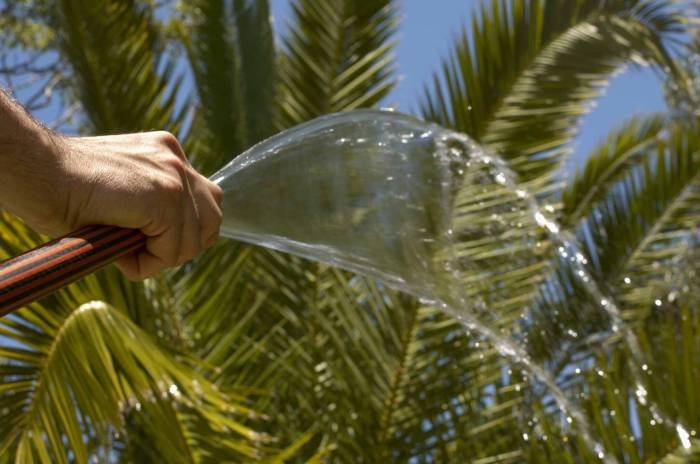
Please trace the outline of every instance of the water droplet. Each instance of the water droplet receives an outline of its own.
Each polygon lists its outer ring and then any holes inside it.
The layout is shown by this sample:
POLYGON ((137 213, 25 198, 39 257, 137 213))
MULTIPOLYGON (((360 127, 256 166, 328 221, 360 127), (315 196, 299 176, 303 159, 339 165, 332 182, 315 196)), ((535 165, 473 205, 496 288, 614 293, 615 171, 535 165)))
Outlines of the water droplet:
POLYGON ((596 452, 599 459, 604 459, 605 455, 602 447, 600 444, 596 444, 595 448, 595 452, 596 452))
POLYGON ((689 434, 683 426, 677 423, 676 427, 676 431, 678 435, 682 445, 685 449, 689 449, 691 447, 690 436, 689 434))
POLYGON ((642 405, 646 405, 647 401, 646 402, 647 391, 643 386, 638 384, 635 393, 639 401, 642 405))
POLYGON ((538 211, 534 216, 536 222, 539 226, 544 227, 554 234, 558 234, 559 230, 558 226, 554 223, 546 218, 542 213, 538 211))

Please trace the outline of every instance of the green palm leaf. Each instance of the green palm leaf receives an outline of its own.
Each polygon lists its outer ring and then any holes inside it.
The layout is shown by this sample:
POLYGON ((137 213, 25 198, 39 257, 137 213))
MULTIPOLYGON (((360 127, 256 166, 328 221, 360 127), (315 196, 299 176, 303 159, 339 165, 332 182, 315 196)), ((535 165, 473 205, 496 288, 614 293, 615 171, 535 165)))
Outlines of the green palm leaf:
POLYGON ((285 40, 286 51, 280 63, 284 89, 282 107, 282 118, 285 126, 301 122, 327 113, 374 106, 389 92, 395 83, 393 76, 392 37, 397 24, 396 7, 391 0, 356 1, 346 0, 321 1, 317 0, 302 0, 293 4, 293 20, 296 27, 290 28, 290 35, 285 40))
POLYGON ((664 38, 680 28, 680 19, 664 5, 649 1, 612 0, 601 2, 578 0, 529 0, 511 3, 494 0, 482 4, 480 19, 472 21, 471 37, 464 32, 449 58, 443 62, 441 74, 436 74, 431 89, 426 91, 421 110, 427 118, 469 134, 489 149, 504 156, 525 182, 553 171, 569 151, 567 147, 576 132, 576 123, 588 110, 591 100, 599 95, 616 69, 638 56, 668 68, 674 66, 664 46, 664 38))
POLYGON ((93 2, 78 0, 62 0, 59 5, 58 18, 60 26, 64 32, 61 36, 61 50, 72 66, 74 89, 84 109, 89 130, 101 133, 114 133, 167 127, 177 134, 183 122, 184 114, 177 106, 176 101, 179 84, 173 69, 174 63, 163 53, 164 43, 158 32, 151 10, 144 5, 132 0, 124 2, 104 0, 93 2))
POLYGON ((246 408, 239 409, 231 398, 218 392, 213 385, 165 352, 122 313, 102 302, 97 301, 84 304, 68 313, 49 312, 42 306, 26 309, 15 317, 4 319, 0 331, 17 344, 0 349, 3 362, 0 371, 3 381, 0 393, 3 414, 2 453, 13 451, 18 462, 69 462, 69 450, 79 462, 85 462, 94 451, 87 447, 85 436, 91 437, 97 446, 106 446, 112 441, 114 432, 124 433, 124 419, 133 408, 149 418, 151 430, 158 430, 162 440, 170 444, 157 450, 161 453, 182 459, 181 451, 202 427, 198 423, 189 430, 172 430, 182 425, 163 412, 160 398, 171 398, 175 405, 182 399, 182 408, 192 407, 194 400, 198 403, 196 413, 203 422, 219 434, 223 444, 233 448, 242 458, 256 456, 259 452, 249 443, 260 435, 232 419, 235 410, 245 413, 246 408))
POLYGON ((563 206, 561 213, 563 217, 561 222, 562 226, 572 226, 589 214, 596 204, 606 196, 616 183, 626 176, 633 167, 644 161, 647 150, 657 144, 663 134, 666 124, 664 116, 660 115, 653 115, 644 117, 635 117, 631 119, 618 129, 611 132, 606 141, 601 144, 587 158, 584 168, 576 172, 574 179, 563 192, 562 197, 563 206))
POLYGON ((234 0, 233 6, 238 36, 239 52, 244 68, 242 75, 244 80, 244 96, 247 121, 248 136, 247 145, 251 145, 274 133, 277 128, 277 109, 276 101, 278 84, 274 40, 271 24, 271 14, 269 5, 267 0, 234 0))
POLYGON ((700 219, 698 207, 700 203, 700 145, 695 129, 689 129, 683 125, 675 125, 669 129, 669 135, 652 148, 649 155, 640 167, 631 171, 627 177, 621 181, 616 194, 605 199, 588 218, 588 224, 596 249, 591 251, 599 265, 599 271, 607 280, 616 282, 624 295, 623 300, 626 304, 643 309, 654 297, 654 282, 664 281, 662 264, 685 253, 691 242, 693 229, 700 219))

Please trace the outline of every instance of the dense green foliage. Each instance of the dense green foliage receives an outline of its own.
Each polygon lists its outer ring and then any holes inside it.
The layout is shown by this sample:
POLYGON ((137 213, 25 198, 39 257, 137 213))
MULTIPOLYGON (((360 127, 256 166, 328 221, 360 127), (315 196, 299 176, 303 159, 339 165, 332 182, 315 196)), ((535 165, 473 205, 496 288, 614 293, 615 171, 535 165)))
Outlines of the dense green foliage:
MULTIPOLYGON (((319 264, 239 243, 223 241, 191 264, 141 284, 128 283, 114 268, 101 271, 0 321, 0 454, 10 462, 251 462, 599 462, 575 428, 558 427, 565 419, 548 396, 486 341, 435 309, 367 279, 319 264)), ((634 354, 619 332, 601 332, 596 339, 571 340, 549 317, 555 310, 564 327, 586 334, 601 326, 599 305, 571 278, 575 268, 555 254, 544 235, 541 254, 502 254, 505 245, 485 238, 477 252, 492 259, 493 272, 475 283, 465 280, 465 291, 481 292, 505 325, 526 308, 532 313, 531 355, 553 372, 561 389, 581 407, 605 455, 621 462, 684 462, 700 455, 694 433, 700 429, 700 280, 697 226, 700 222, 700 140, 697 115, 683 106, 693 84, 693 59, 674 61, 680 42, 690 40, 686 18, 670 0, 483 0, 481 13, 469 23, 423 95, 420 115, 468 134, 507 161, 523 186, 549 205, 571 240, 578 241, 590 264, 591 277, 618 303, 626 327, 640 346, 634 354), (570 178, 561 174, 581 119, 616 71, 643 60, 667 80, 679 111, 624 120, 570 178), (658 423, 642 402, 653 404, 688 430, 693 446, 685 450, 672 423, 658 423), (644 375, 646 395, 638 395, 637 374, 644 375)), ((275 39, 268 0, 202 0, 158 3, 136 0, 6 0, 0 20, 2 46, 59 55, 61 98, 79 107, 75 127, 86 134, 165 128, 180 136, 194 165, 209 174, 235 154, 273 132, 326 113, 378 105, 396 83, 393 53, 400 9, 396 0, 295 0, 287 33, 275 39)), ((11 256, 43 241, 14 217, 0 216, 0 257, 11 256)))

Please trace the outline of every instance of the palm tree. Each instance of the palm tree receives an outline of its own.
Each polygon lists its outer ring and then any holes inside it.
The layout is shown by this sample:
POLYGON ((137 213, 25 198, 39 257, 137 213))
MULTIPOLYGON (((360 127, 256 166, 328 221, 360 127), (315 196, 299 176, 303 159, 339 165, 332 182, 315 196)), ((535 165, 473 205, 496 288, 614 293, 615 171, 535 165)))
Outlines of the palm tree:
MULTIPOLYGON (((700 331, 697 226, 700 221, 700 144, 696 117, 640 116, 621 123, 588 157, 585 166, 569 179, 559 170, 569 155, 579 121, 616 71, 643 59, 682 92, 692 71, 676 64, 673 51, 688 33, 681 9, 672 0, 483 0, 481 10, 456 43, 422 96, 421 116, 467 134, 504 159, 521 184, 555 212, 570 241, 579 243, 593 281, 617 304, 624 329, 602 333, 600 305, 574 276, 578 268, 560 254, 549 236, 539 235, 543 252, 515 251, 494 238, 475 239, 472 259, 485 259, 492 271, 488 276, 465 276, 465 290, 486 300, 504 329, 526 307, 532 322, 527 328, 531 356, 555 374, 556 383, 582 410, 601 449, 589 447, 579 429, 560 426, 566 419, 549 394, 486 340, 436 309, 360 276, 269 250, 223 241, 190 265, 139 285, 127 282, 113 269, 103 270, 0 321, 0 455, 9 462, 287 462, 599 462, 599 454, 625 462, 683 462, 700 453, 694 438, 700 424, 700 331), (562 328, 604 335, 598 339, 572 340, 562 328), (659 421, 645 404, 654 404, 667 420, 659 421)), ((168 128, 182 139, 195 167, 210 174, 234 154, 278 130, 326 113, 378 105, 395 83, 393 48, 399 8, 394 0, 295 0, 288 33, 276 44, 267 0, 197 0, 162 6, 146 0, 59 0, 53 8, 38 0, 5 2, 23 12, 8 30, 37 32, 14 35, 16 44, 51 47, 61 58, 63 99, 80 107, 79 131, 103 133, 168 128)), ((0 256, 15 255, 43 239, 5 212, 0 221, 0 256)))

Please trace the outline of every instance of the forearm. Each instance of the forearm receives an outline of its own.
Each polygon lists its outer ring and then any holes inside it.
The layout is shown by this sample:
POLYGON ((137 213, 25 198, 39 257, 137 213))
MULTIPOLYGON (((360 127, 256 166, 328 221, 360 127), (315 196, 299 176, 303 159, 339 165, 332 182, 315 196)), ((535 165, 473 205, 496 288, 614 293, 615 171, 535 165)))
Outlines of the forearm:
MULTIPOLYGON (((8 160, 19 157, 21 152, 26 152, 28 147, 45 141, 47 132, 40 124, 33 120, 29 114, 16 102, 8 95, 0 89, 0 162, 3 166, 11 163, 8 160)), ((4 175, 3 171, 0 175, 4 175)))
POLYGON ((55 173, 61 162, 55 136, 33 119, 21 106, 0 89, 0 207, 16 214, 23 213, 28 209, 46 199, 32 198, 39 192, 38 187, 46 185, 50 180, 51 172, 55 173))

